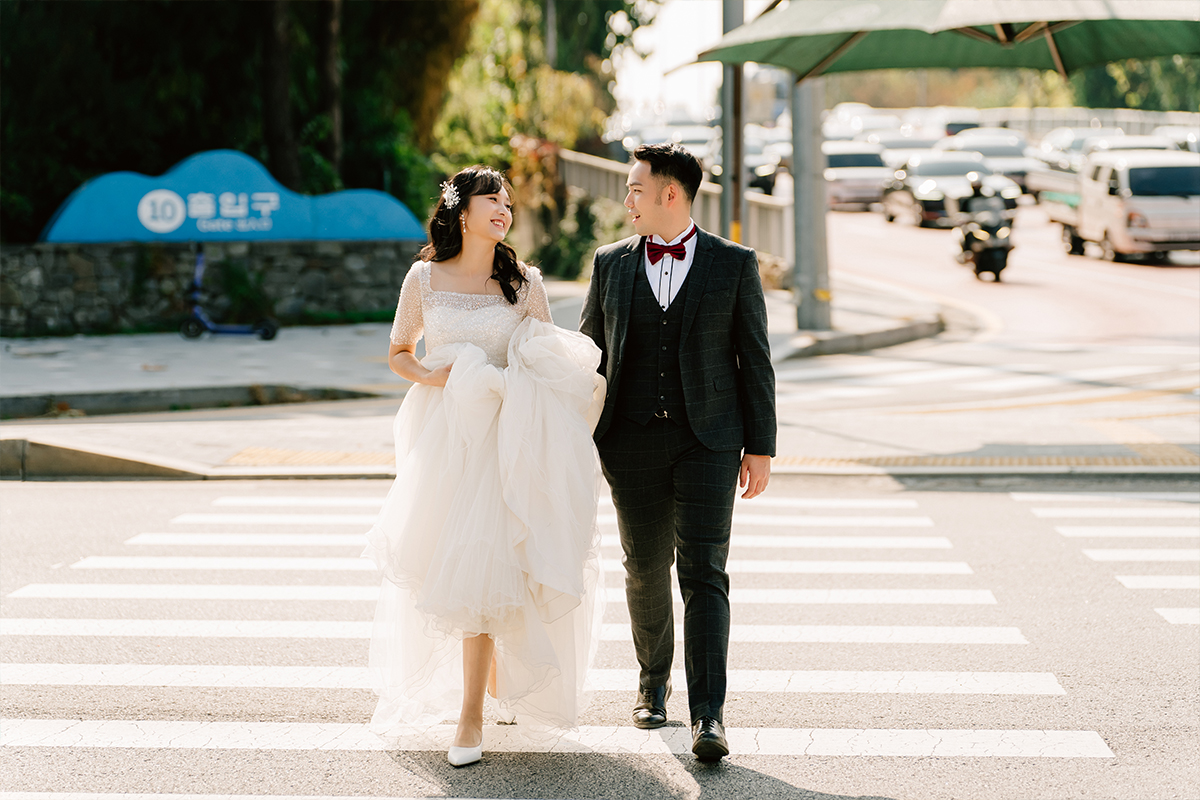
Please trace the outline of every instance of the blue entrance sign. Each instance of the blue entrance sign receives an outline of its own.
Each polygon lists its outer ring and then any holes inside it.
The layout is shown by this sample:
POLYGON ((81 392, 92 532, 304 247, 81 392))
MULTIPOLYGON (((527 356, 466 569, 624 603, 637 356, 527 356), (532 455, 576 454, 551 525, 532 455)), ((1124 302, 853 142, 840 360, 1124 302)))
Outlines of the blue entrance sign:
POLYGON ((59 208, 38 239, 45 242, 202 241, 361 240, 423 240, 427 237, 415 214, 392 196, 376 190, 350 190, 314 197, 297 194, 280 185, 258 161, 239 151, 217 150, 193 155, 157 178, 133 172, 115 172, 95 178, 78 187, 59 208))

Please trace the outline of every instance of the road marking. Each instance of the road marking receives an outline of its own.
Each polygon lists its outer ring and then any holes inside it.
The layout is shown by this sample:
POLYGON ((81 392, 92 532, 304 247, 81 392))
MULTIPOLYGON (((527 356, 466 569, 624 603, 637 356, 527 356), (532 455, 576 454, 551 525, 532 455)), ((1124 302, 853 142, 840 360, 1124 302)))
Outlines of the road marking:
MULTIPOLYGON (((729 591, 731 604, 769 604, 792 605, 842 604, 898 605, 915 604, 946 605, 993 605, 998 603, 992 592, 987 590, 929 590, 815 589, 742 589, 734 588, 729 591)), ((606 602, 625 606, 625 590, 621 588, 607 588, 605 596, 606 602)), ((673 592, 676 604, 681 602, 677 589, 673 592)))
POLYGON ((213 600, 312 601, 350 601, 377 602, 379 594, 379 586, 287 585, 174 584, 116 584, 65 583, 61 584, 30 584, 9 594, 12 598, 106 599, 213 600))
POLYGON ((369 526, 379 518, 377 514, 273 514, 205 513, 184 513, 170 520, 170 524, 239 525, 340 525, 369 526))
MULTIPOLYGON (((290 514, 184 513, 169 521, 173 524, 235 525, 345 525, 368 526, 375 522, 378 515, 335 514, 290 514)), ((870 516, 860 517, 741 514, 734 512, 733 525, 752 525, 776 527, 932 527, 934 523, 930 518, 921 516, 901 517, 870 516)), ((598 524, 616 525, 616 515, 603 514, 598 517, 598 524)))
POLYGON ((1200 519, 1200 507, 1183 507, 1173 508, 1151 507, 1128 507, 1094 508, 1082 507, 1067 508, 1032 508, 1032 513, 1039 518, 1106 518, 1115 519, 1138 518, 1148 519, 1153 518, 1200 519))
MULTIPOLYGON (((143 533, 126 540, 127 545, 188 546, 271 546, 275 547, 332 546, 353 546, 361 548, 366 544, 365 534, 245 533, 143 533)), ((915 537, 744 535, 738 535, 732 542, 734 548, 809 549, 950 549, 952 545, 949 539, 942 537, 915 537)), ((601 538, 603 546, 620 546, 619 536, 607 535, 601 538)))
MULTIPOLYGON (((848 643, 871 644, 1028 644, 1018 628, 1009 627, 961 626, 912 626, 730 625, 730 641, 760 643, 848 643)), ((633 636, 627 623, 604 623, 601 638, 605 641, 631 641, 633 636)), ((682 641, 682 624, 676 627, 676 641, 682 641)))
POLYGON ((1062 526, 1054 529, 1062 535, 1069 538, 1103 537, 1108 538, 1200 538, 1200 529, 1187 526, 1062 526))
MULTIPOLYGON (((931 518, 923 516, 821 516, 799 515, 767 515, 735 512, 733 516, 733 525, 772 527, 819 528, 824 527, 849 527, 906 528, 931 527, 935 524, 931 518)), ((598 523, 602 525, 617 525, 617 515, 602 514, 598 516, 598 523)))
MULTIPOLYGON (((882 561, 792 561, 770 560, 732 560, 727 563, 727 571, 731 573, 775 574, 974 574, 966 562, 882 561)), ((623 572, 623 565, 619 559, 601 559, 604 571, 623 572)))
POLYGON ((212 501, 213 506, 240 507, 365 507, 378 508, 382 506, 387 496, 368 497, 338 496, 223 496, 212 501))
POLYGON ((1098 382, 1151 373, 1171 372, 1174 368, 1168 365, 1117 365, 1078 370, 1054 374, 1018 376, 960 385, 958 389, 975 392, 992 392, 1018 391, 1062 384, 1098 382))
MULTIPOLYGON (((383 740, 362 723, 283 723, 123 720, 38 720, 4 719, 0 746, 11 747, 249 750, 392 751, 397 750, 437 751, 444 749, 454 733, 454 725, 430 726, 419 734, 383 740)), ((1115 756, 1097 732, 1014 729, 991 730, 730 728, 725 729, 732 752, 738 756, 767 755, 774 756, 993 757, 1111 758, 1115 756)), ((645 755, 690 755, 693 736, 687 727, 666 727, 646 732, 630 726, 584 726, 548 740, 526 732, 518 726, 486 726, 485 752, 535 752, 615 753, 645 755)))
POLYGON ((1123 501, 1172 501, 1200 503, 1200 492, 1116 492, 1094 493, 1052 493, 1030 492, 1011 492, 1010 497, 1017 502, 1109 502, 1114 500, 1123 501))
MULTIPOLYGON (((867 536, 798 536, 776 535, 751 535, 739 534, 732 537, 731 544, 733 551, 743 548, 800 549, 952 549, 950 539, 943 537, 867 536)), ((603 546, 620 546, 619 535, 604 535, 601 542, 603 546)))
MULTIPOLYGON (((102 570, 196 570, 315 571, 377 571, 374 562, 366 558, 166 556, 90 556, 71 565, 71 569, 102 570)), ((727 571, 732 573, 777 574, 972 574, 969 566, 961 562, 873 561, 732 560, 727 563, 727 571)), ((620 559, 602 559, 604 570, 623 571, 620 559)))
POLYGON ((1156 608, 1155 611, 1171 624, 1181 624, 1196 625, 1200 624, 1200 607, 1195 608, 1156 608))
POLYGON ((972 378, 987 375, 1005 374, 993 367, 979 366, 957 366, 894 374, 853 378, 846 380, 850 385, 873 386, 891 386, 933 383, 972 378))
MULTIPOLYGON (((1 618, 0 636, 215 638, 312 639, 370 639, 372 621, 185 620, 1 618)), ((732 625, 730 631, 730 641, 743 643, 788 642, 898 644, 1028 644, 1018 628, 1006 627, 932 626, 812 626, 732 625)), ((602 626, 600 639, 604 641, 631 641, 631 630, 627 623, 607 623, 602 626)), ((676 630, 676 639, 682 641, 681 624, 676 630)))
POLYGON ((1124 561, 1147 562, 1181 562, 1200 561, 1200 549, 1163 549, 1086 549, 1082 552, 1092 560, 1105 562, 1124 561))
POLYGON ((143 533, 126 540, 125 545, 204 546, 349 546, 365 547, 367 540, 364 533, 345 534, 305 533, 289 534, 259 533, 143 533))
MULTIPOLYGON (((27 685, 210 688, 258 688, 372 690, 376 683, 367 667, 189 665, 0 663, 0 685, 27 685)), ((729 692, 760 693, 973 694, 1014 695, 1064 695, 1065 691, 1052 673, 877 671, 766 671, 734 669, 727 674, 729 692)), ((638 670, 594 670, 588 672, 589 687, 596 691, 633 691, 638 683, 638 670)), ((674 684, 686 691, 686 677, 682 670, 672 673, 674 684)))
POLYGON ((838 380, 854 377, 899 372, 921 371, 933 368, 932 362, 916 361, 883 361, 874 360, 858 363, 845 363, 841 365, 817 367, 813 366, 776 370, 776 380, 780 383, 795 383, 833 379, 838 380))
POLYGON ((264 570, 268 571, 285 570, 312 571, 376 571, 375 562, 364 558, 273 557, 209 557, 187 556, 93 556, 86 557, 71 565, 71 569, 193 570, 264 570))
POLYGON ((856 399, 870 397, 879 397, 895 393, 895 389, 843 386, 834 387, 777 393, 776 398, 776 404, 781 405, 789 403, 812 402, 830 399, 856 399))
MULTIPOLYGON (((275 585, 179 584, 68 584, 30 584, 9 594, 11 598, 104 599, 322 601, 375 602, 380 594, 377 586, 341 586, 319 585, 285 586, 275 585)), ((731 603, 738 604, 803 605, 808 604, 920 604, 943 605, 993 605, 997 602, 992 592, 985 590, 881 590, 859 589, 813 590, 783 589, 747 589, 733 588, 730 593, 731 603)), ((625 605, 624 588, 609 588, 605 590, 606 603, 625 605)), ((676 603, 680 601, 676 589, 676 603)))
POLYGON ((1200 575, 1137 575, 1133 576, 1117 576, 1117 580, 1124 586, 1131 589, 1191 589, 1200 590, 1200 575))

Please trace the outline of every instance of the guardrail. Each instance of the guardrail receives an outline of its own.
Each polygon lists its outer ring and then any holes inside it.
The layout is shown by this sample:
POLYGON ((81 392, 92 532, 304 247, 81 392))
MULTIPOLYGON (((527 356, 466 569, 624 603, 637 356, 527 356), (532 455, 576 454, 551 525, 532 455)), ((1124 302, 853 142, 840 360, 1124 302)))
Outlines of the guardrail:
MULTIPOLYGON (((794 263, 794 235, 791 197, 784 199, 770 196, 757 192, 746 192, 747 206, 747 218, 743 224, 743 243, 762 253, 766 253, 783 259, 790 265, 794 263)), ((562 149, 559 153, 561 175, 567 184, 585 191, 593 197, 603 197, 622 204, 627 194, 626 183, 630 164, 562 149)), ((711 232, 720 231, 720 201, 722 190, 720 185, 706 181, 702 183, 693 208, 693 218, 700 227, 711 232)))

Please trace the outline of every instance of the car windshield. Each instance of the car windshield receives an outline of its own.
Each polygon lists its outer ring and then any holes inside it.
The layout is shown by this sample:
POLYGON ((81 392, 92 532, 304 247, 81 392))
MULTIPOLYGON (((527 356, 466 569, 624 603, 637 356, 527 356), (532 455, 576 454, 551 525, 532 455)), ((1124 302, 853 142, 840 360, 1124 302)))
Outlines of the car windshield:
POLYGON ((828 166, 832 168, 855 167, 880 167, 884 166, 882 159, 878 153, 868 152, 870 153, 837 153, 828 155, 828 166))
POLYGON ((1129 184, 1133 196, 1200 196, 1200 166, 1172 166, 1170 167, 1154 167, 1132 168, 1129 172, 1129 184))
POLYGON ((971 151, 980 152, 986 157, 1020 157, 1024 155, 1024 150, 1019 145, 1009 144, 979 144, 971 143, 969 147, 965 145, 960 149, 971 151))
POLYGON ((979 161, 955 160, 953 161, 931 161, 907 166, 905 169, 915 175, 924 176, 946 176, 965 175, 971 172, 977 172, 981 174, 990 174, 990 170, 987 170, 979 161))

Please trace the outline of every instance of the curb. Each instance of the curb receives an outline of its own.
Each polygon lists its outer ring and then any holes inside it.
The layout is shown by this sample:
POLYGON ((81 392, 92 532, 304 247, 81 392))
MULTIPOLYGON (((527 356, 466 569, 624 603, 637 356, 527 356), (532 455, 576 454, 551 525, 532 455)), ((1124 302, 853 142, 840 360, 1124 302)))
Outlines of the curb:
POLYGON ((157 389, 86 393, 54 393, 4 396, 0 398, 0 414, 5 419, 35 418, 50 415, 70 416, 72 410, 88 416, 169 411, 173 410, 255 406, 308 402, 372 398, 380 395, 365 392, 339 388, 309 387, 269 384, 157 389))
MULTIPOLYGON (((234 467, 217 467, 181 460, 148 457, 143 454, 113 449, 87 449, 48 442, 14 438, 0 440, 0 479, 21 481, 86 480, 275 480, 302 479, 313 480, 394 479, 396 472, 392 466, 234 467)), ((778 465, 772 468, 772 476, 782 479, 801 479, 805 477, 865 477, 982 479, 1012 477, 1114 477, 1195 480, 1197 474, 1195 466, 1065 466, 1043 465, 1013 466, 906 466, 880 467, 863 465, 796 466, 778 465)))
POLYGON ((834 331, 812 331, 799 334, 789 341, 790 350, 777 360, 787 360, 817 356, 858 352, 892 346, 935 336, 946 330, 945 319, 939 314, 931 318, 915 320, 901 326, 862 333, 841 333, 834 331))

